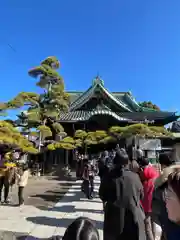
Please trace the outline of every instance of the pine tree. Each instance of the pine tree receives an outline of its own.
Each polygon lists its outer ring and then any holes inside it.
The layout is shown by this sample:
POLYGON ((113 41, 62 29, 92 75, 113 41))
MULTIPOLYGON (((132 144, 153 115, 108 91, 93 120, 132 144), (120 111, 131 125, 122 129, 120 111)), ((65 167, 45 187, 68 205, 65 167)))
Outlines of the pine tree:
POLYGON ((23 152, 32 153, 37 153, 37 151, 34 147, 32 143, 24 136, 19 132, 17 128, 16 128, 11 124, 5 121, 0 121, 0 145, 7 149, 8 150, 15 149, 13 148, 19 149, 23 152))
POLYGON ((17 125, 22 127, 26 130, 30 132, 31 128, 36 128, 40 139, 40 143, 46 139, 44 138, 51 137, 53 133, 65 136, 63 126, 57 122, 61 111, 67 111, 69 102, 69 97, 64 88, 64 82, 62 78, 56 70, 60 67, 60 64, 56 57, 49 57, 41 62, 40 66, 35 67, 32 69, 30 69, 28 73, 31 77, 38 78, 37 86, 41 87, 45 93, 39 94, 32 92, 21 92, 14 98, 6 104, 8 109, 14 109, 19 108, 23 106, 27 106, 27 110, 18 115, 18 119, 16 122, 17 125))
POLYGON ((113 136, 117 139, 124 138, 126 138, 134 136, 146 137, 150 138, 163 137, 172 137, 172 133, 167 130, 163 127, 159 126, 148 126, 147 124, 143 124, 137 123, 139 124, 134 124, 127 126, 123 127, 117 126, 112 126, 109 130, 109 135, 113 136))

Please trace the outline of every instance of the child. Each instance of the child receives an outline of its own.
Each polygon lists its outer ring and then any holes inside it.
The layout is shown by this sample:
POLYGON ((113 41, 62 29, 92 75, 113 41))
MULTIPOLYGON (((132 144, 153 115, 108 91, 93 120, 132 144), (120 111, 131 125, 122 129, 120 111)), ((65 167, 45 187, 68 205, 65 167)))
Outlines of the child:
POLYGON ((29 174, 28 165, 26 164, 24 164, 21 169, 20 168, 18 173, 16 173, 16 174, 18 181, 18 185, 19 187, 18 192, 19 206, 23 205, 24 203, 24 196, 23 198, 24 189, 28 182, 29 174))

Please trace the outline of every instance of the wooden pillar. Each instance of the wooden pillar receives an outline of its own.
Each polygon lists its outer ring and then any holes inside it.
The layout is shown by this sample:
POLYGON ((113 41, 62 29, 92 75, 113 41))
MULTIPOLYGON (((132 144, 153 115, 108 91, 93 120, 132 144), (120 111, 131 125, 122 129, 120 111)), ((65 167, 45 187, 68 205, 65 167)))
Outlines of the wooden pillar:
POLYGON ((69 154, 68 150, 65 150, 65 165, 68 165, 69 161, 68 160, 69 154))
MULTIPOLYGON (((85 155, 87 155, 87 145, 85 143, 85 155)), ((86 131, 86 124, 84 122, 84 131, 86 131)))
POLYGON ((73 122, 73 136, 75 132, 75 126, 73 122))

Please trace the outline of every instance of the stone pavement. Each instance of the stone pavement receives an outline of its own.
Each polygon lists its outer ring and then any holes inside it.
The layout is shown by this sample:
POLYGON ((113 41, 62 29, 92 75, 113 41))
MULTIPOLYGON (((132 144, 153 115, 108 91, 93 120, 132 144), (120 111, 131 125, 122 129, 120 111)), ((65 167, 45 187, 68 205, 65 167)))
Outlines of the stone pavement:
MULTIPOLYGON (((31 206, 14 207, 8 206, 0 206, 0 239, 7 240, 13 240, 17 239, 21 240, 40 239, 46 239, 54 235, 58 235, 63 236, 65 230, 70 223, 75 219, 80 216, 85 216, 91 218, 95 222, 100 234, 100 240, 104 239, 102 236, 103 219, 102 203, 98 197, 96 197, 92 200, 86 199, 81 191, 81 181, 75 181, 77 182, 72 182, 72 186, 62 199, 52 208, 48 210, 39 209, 35 207, 31 206)), ((95 190, 97 194, 99 187, 99 180, 97 177, 95 180, 95 190)), ((158 236, 160 230, 158 228, 158 236)))
MULTIPOLYGON (((50 237, 53 235, 58 235, 63 236, 65 230, 70 223, 75 219, 80 216, 85 216, 90 218, 95 221, 100 233, 101 238, 102 240, 102 231, 103 219, 102 204, 98 196, 91 200, 86 199, 81 191, 81 181, 75 181, 77 182, 72 182, 72 186, 62 199, 52 208, 48 210, 44 210, 31 206, 13 207, 15 206, 0 206, 0 239, 6 240, 25 239, 33 239, 30 237, 41 239, 45 239, 50 237)), ((98 177, 95 181, 95 190, 97 193, 99 186, 99 181, 98 177)))

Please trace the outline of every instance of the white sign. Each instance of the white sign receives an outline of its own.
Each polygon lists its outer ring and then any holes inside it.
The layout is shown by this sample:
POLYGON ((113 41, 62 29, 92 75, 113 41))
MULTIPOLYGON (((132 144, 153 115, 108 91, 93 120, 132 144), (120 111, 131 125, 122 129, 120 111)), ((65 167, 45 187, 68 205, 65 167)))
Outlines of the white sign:
POLYGON ((139 139, 139 145, 140 149, 145 150, 151 150, 158 151, 156 150, 160 151, 161 149, 161 140, 159 139, 139 139))

